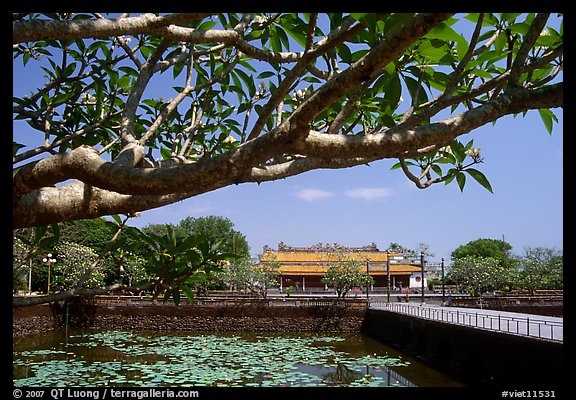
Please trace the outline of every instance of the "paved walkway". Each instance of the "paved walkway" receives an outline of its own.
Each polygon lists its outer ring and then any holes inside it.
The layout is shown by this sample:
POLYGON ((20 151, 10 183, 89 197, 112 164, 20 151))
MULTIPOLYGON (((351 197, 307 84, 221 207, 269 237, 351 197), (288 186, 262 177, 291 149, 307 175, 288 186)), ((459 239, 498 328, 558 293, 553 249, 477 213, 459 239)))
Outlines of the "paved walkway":
POLYGON ((379 300, 370 300, 370 308, 386 310, 415 316, 421 318, 429 319, 449 323, 470 326, 475 328, 531 337, 559 342, 563 342, 563 318, 538 315, 473 308, 449 307, 433 305, 388 302, 379 300))

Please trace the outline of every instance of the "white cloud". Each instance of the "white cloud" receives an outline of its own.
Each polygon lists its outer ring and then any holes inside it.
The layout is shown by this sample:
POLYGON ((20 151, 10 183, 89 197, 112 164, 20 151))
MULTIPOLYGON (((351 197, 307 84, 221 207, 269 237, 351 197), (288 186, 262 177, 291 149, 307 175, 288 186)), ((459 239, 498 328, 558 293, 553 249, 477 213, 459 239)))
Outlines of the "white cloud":
POLYGON ((346 196, 356 199, 367 200, 367 201, 379 199, 388 197, 392 195, 392 190, 387 188, 357 188, 345 192, 346 196))
POLYGON ((316 189, 302 189, 295 193, 295 196, 303 200, 311 202, 313 201, 331 197, 335 194, 331 193, 333 192, 316 189))

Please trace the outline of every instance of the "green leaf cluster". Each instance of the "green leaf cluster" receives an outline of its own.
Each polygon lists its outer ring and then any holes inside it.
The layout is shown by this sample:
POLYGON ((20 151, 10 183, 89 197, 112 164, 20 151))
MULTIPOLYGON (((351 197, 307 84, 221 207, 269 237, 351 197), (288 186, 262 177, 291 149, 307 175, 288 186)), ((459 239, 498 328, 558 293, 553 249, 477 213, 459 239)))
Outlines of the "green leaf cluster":
POLYGON ((171 226, 167 224, 166 228, 167 232, 163 235, 152 233, 137 232, 138 237, 147 245, 150 251, 147 268, 150 275, 156 277, 156 283, 153 289, 154 298, 161 296, 164 302, 172 298, 177 306, 181 301, 181 290, 189 301, 194 301, 194 288, 196 284, 206 281, 209 274, 217 271, 221 271, 222 263, 237 258, 232 254, 227 254, 220 251, 223 240, 211 244, 205 237, 198 235, 190 235, 183 238, 177 236, 171 226))
POLYGON ((526 248, 524 256, 511 256, 512 245, 502 240, 481 238, 470 242, 455 249, 452 253, 452 262, 449 273, 446 278, 451 282, 468 286, 473 293, 477 294, 481 291, 492 290, 498 290, 507 291, 513 289, 524 289, 533 291, 537 289, 563 289, 563 257, 561 251, 544 247, 526 248))
MULTIPOLYGON (((443 147, 436 151, 417 158, 404 160, 405 164, 410 167, 415 167, 419 170, 418 174, 427 178, 427 182, 443 182, 447 185, 454 181, 456 182, 460 190, 463 191, 466 184, 467 176, 471 177, 483 187, 491 193, 493 193, 492 187, 486 176, 480 170, 471 167, 484 161, 480 154, 480 149, 473 147, 473 139, 464 145, 458 140, 453 140, 449 146, 443 147), (442 168, 443 164, 449 166, 447 170, 442 168)), ((390 168, 393 170, 401 168, 401 162, 397 162, 390 168)))

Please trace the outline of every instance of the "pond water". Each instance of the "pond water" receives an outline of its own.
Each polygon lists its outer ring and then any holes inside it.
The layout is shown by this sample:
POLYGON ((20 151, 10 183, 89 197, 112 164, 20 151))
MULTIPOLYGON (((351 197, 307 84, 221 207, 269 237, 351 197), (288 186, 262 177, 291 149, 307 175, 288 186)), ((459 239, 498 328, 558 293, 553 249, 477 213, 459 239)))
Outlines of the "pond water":
POLYGON ((15 386, 128 386, 135 387, 162 386, 273 387, 296 386, 378 386, 462 386, 459 382, 367 336, 360 334, 253 333, 158 331, 102 331, 76 329, 68 332, 54 331, 45 334, 13 339, 13 381, 15 386))

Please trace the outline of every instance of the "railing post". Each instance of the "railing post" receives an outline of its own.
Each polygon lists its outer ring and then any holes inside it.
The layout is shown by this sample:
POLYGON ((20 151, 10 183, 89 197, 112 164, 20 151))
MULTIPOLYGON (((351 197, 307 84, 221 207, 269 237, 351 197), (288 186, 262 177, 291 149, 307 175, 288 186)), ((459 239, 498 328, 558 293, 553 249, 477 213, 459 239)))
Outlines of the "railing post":
POLYGON ((538 337, 541 338, 541 325, 539 322, 538 327, 538 337))

